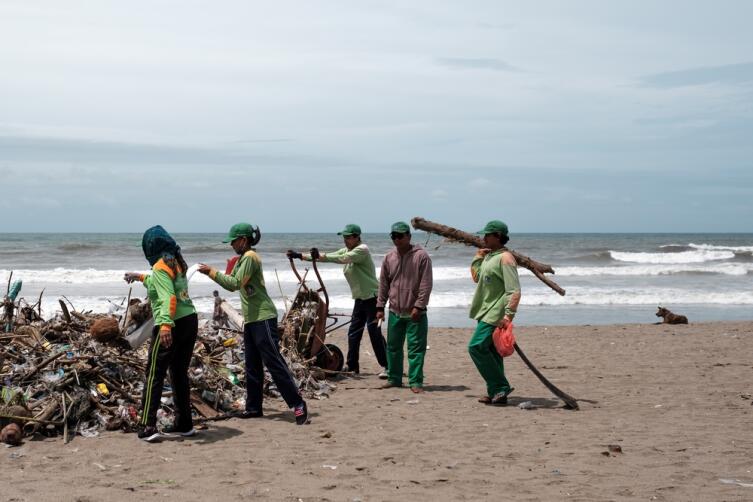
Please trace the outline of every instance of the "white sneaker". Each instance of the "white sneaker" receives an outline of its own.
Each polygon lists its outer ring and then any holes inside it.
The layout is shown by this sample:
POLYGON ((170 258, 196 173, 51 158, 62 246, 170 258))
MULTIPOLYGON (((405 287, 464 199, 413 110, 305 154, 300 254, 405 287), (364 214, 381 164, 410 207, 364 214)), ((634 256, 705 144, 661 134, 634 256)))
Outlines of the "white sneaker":
POLYGON ((378 378, 384 380, 385 380, 389 377, 388 376, 386 368, 382 368, 382 371, 378 374, 378 378))
POLYGON ((193 427, 187 431, 179 431, 174 429, 174 427, 168 427, 161 432, 161 436, 166 438, 185 437, 192 437, 197 435, 198 431, 193 427))

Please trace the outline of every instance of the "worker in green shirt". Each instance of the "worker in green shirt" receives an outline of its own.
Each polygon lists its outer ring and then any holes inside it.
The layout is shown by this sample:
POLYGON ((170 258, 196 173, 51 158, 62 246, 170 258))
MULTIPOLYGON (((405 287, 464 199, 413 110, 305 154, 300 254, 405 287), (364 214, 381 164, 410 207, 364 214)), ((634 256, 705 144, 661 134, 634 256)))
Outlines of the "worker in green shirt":
MULTIPOLYGON (((376 277, 374 264, 368 247, 361 239, 361 228, 355 224, 347 224, 343 230, 337 234, 342 236, 345 246, 337 251, 328 253, 321 253, 318 261, 344 264, 343 272, 350 287, 354 303, 348 337, 347 371, 360 374, 359 353, 364 327, 367 328, 375 357, 382 369, 378 376, 383 379, 387 378, 386 368, 387 364, 386 343, 376 318, 376 306, 379 283, 376 277)), ((311 261, 311 253, 302 253, 289 250, 287 254, 289 258, 295 258, 311 261)))
POLYGON ((277 324, 277 309, 268 294, 265 286, 261 259, 253 248, 258 243, 261 235, 258 228, 247 223, 239 223, 232 226, 224 243, 230 243, 233 249, 240 257, 229 274, 225 274, 205 264, 200 264, 198 270, 207 275, 218 284, 229 291, 240 291, 242 309, 244 320, 244 339, 245 371, 247 394, 245 413, 240 414, 241 418, 263 417, 262 403, 263 399, 264 366, 266 366, 278 390, 289 407, 294 410, 296 423, 302 425, 308 422, 307 406, 299 391, 294 378, 280 352, 277 324))
POLYGON ((516 261, 512 254, 503 247, 509 241, 507 224, 499 220, 492 220, 478 234, 483 235, 485 248, 479 250, 471 263, 471 275, 474 282, 478 284, 471 304, 470 317, 478 321, 477 326, 469 342, 468 349, 470 356, 487 385, 487 394, 478 402, 499 406, 507 405, 507 397, 513 390, 505 376, 503 360, 496 350, 493 341, 493 331, 498 327, 506 328, 513 319, 520 301, 521 293, 516 261))
POLYGON ((158 225, 147 230, 142 237, 142 249, 147 260, 152 267, 150 274, 127 272, 123 278, 129 283, 136 281, 142 282, 147 291, 154 319, 154 327, 147 362, 145 383, 142 398, 142 409, 137 437, 148 442, 158 441, 161 435, 156 426, 165 377, 169 370, 176 413, 173 425, 163 429, 162 433, 170 435, 193 436, 197 431, 193 428, 190 404, 190 386, 188 371, 198 331, 198 320, 194 306, 188 294, 188 284, 186 276, 187 265, 176 242, 164 228, 158 225))

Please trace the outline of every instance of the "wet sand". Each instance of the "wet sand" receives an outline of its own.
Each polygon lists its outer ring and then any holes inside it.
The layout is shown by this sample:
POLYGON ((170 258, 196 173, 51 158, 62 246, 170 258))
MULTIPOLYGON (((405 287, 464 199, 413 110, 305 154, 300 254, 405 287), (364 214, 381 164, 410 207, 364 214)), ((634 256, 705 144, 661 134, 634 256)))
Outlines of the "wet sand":
MULTIPOLYGON (((112 432, 90 439, 78 437, 65 446, 61 438, 26 440, 21 447, 0 449, 1 491, 3 500, 243 500, 492 500, 753 500, 753 438, 751 431, 753 380, 753 322, 695 323, 687 326, 627 325, 518 328, 516 335, 527 355, 550 380, 580 401, 580 411, 565 410, 516 356, 506 359, 506 372, 515 390, 507 407, 489 407, 475 401, 486 390, 466 351, 470 329, 430 329, 426 368, 426 393, 414 396, 408 388, 381 390, 367 336, 361 350, 363 375, 339 381, 331 399, 310 402, 311 424, 299 428, 281 401, 266 400, 265 418, 211 423, 196 439, 149 444, 138 441, 135 435, 112 432), (522 410, 517 405, 530 400, 536 409, 522 410), (737 480, 752 487, 728 484, 719 480, 737 480), (610 452, 608 445, 618 445, 623 452, 610 452)), ((346 347, 344 333, 334 333, 328 340, 346 347)))

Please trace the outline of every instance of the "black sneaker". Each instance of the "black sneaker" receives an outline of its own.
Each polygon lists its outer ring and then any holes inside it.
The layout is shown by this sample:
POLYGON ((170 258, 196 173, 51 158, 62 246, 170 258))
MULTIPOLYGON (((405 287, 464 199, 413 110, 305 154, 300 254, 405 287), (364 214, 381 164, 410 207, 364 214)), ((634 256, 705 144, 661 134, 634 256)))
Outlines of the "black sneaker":
POLYGON ((142 428, 138 432, 138 438, 144 441, 152 443, 153 442, 157 442, 160 438, 160 434, 156 427, 152 426, 147 426, 142 428))
POLYGON ((308 421, 308 417, 307 406, 304 400, 303 402, 295 407, 294 410, 296 422, 297 425, 305 425, 308 421))
POLYGON ((254 418, 258 418, 263 417, 263 410, 245 410, 240 412, 233 414, 234 417, 244 419, 254 418))
POLYGON ((188 428, 179 428, 175 425, 171 425, 163 429, 162 433, 167 435, 174 436, 178 435, 184 437, 192 437, 198 434, 197 430, 191 426, 188 428))

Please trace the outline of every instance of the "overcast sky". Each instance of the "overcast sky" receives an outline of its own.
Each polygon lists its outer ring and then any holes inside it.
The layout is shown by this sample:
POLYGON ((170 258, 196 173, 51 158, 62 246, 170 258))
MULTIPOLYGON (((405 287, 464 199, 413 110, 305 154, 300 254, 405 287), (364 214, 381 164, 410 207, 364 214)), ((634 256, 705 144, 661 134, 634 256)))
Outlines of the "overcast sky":
POLYGON ((753 231, 753 2, 745 1, 378 1, 72 1, 2 0, 0 10, 0 231, 139 231, 158 223, 175 232, 225 231, 235 221, 249 220, 268 232, 335 231, 352 221, 372 232, 387 231, 392 221, 419 216, 465 228, 477 228, 491 218, 505 219, 512 232, 753 231))

